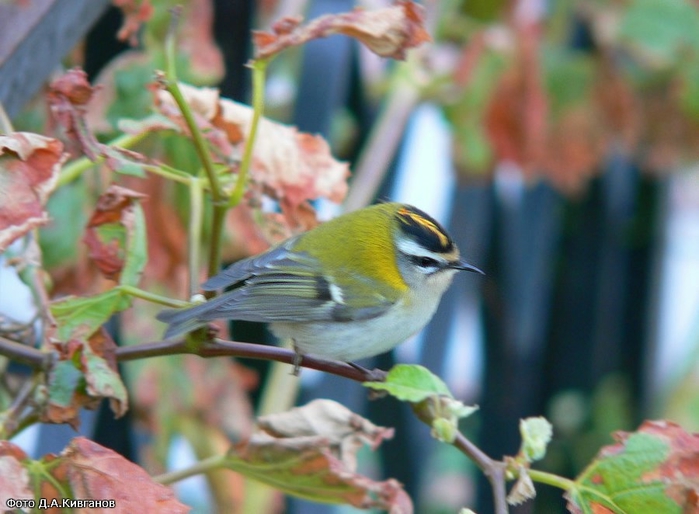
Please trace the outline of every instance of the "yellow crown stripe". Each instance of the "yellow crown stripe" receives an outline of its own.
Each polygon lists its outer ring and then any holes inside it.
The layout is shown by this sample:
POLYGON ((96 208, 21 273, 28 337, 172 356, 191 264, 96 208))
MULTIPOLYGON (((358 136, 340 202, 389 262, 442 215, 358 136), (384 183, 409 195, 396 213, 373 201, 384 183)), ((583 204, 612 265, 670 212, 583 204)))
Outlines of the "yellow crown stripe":
POLYGON ((436 235, 443 246, 447 246, 449 241, 447 237, 440 228, 431 221, 412 211, 402 207, 398 212, 399 216, 407 218, 427 229, 436 235))

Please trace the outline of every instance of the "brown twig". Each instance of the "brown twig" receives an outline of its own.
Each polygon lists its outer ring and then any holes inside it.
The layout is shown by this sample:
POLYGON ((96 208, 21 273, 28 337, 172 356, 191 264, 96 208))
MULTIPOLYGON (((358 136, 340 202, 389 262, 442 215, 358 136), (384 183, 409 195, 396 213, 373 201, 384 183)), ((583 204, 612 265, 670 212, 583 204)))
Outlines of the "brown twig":
POLYGON ((505 463, 491 458, 487 455, 461 433, 457 431, 457 436, 452 444, 476 464, 486 476, 490 482, 493 491, 494 499, 495 514, 507 514, 508 510, 506 497, 505 478, 505 463))
MULTIPOLYGON (((117 360, 126 361, 159 356, 182 354, 193 354, 206 358, 222 356, 230 356, 277 361, 294 365, 295 352, 287 349, 259 344, 238 342, 215 339, 194 347, 183 338, 171 341, 158 341, 117 348, 116 353, 117 360)), ((339 361, 327 360, 311 356, 303 356, 301 367, 319 370, 360 382, 385 380, 385 372, 377 369, 369 370, 359 366, 339 361)))
POLYGON ((29 366, 35 369, 46 369, 47 365, 51 358, 51 354, 23 344, 5 338, 0 335, 0 354, 13 360, 29 366))
POLYGON ((16 395, 11 405, 4 413, 2 423, 0 423, 0 437, 4 439, 8 439, 16 433, 17 429, 21 422, 21 418, 24 413, 26 418, 26 416, 34 413, 29 413, 25 414, 25 408, 32 398, 32 395, 36 387, 37 383, 35 376, 26 378, 16 395))

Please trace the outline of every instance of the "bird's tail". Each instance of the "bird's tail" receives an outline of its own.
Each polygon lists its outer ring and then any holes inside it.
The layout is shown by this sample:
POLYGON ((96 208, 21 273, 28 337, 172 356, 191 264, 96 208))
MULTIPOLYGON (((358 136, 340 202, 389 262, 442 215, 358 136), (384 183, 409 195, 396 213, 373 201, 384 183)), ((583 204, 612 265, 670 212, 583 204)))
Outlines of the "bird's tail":
POLYGON ((215 299, 190 307, 179 309, 170 309, 164 310, 157 314, 156 319, 169 325, 164 335, 165 339, 176 337, 205 326, 210 321, 217 318, 217 316, 212 317, 216 307, 221 300, 220 296, 215 299))

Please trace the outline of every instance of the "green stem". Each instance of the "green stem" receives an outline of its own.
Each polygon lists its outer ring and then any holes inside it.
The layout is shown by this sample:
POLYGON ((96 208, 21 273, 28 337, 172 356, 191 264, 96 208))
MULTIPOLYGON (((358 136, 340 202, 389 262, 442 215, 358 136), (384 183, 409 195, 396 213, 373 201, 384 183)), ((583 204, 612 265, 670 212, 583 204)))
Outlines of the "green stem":
POLYGON ((128 294, 134 297, 146 300, 150 302, 174 308, 179 308, 189 306, 189 302, 170 298, 146 291, 133 286, 123 284, 116 287, 122 292, 128 294))
POLYGON ((193 114, 180 89, 177 80, 175 57, 175 34, 174 25, 176 21, 176 13, 173 13, 173 25, 168 32, 165 43, 165 62, 166 72, 164 84, 165 88, 174 99, 179 108, 192 136, 193 142, 197 153, 211 185, 211 191, 214 204, 220 203, 224 201, 224 195, 219 181, 217 176, 212 158, 205 140, 197 124, 193 114))
POLYGON ((533 481, 549 485, 568 491, 577 487, 574 481, 557 475, 537 470, 529 469, 527 472, 530 477, 533 481))
POLYGON ((190 187, 193 182, 199 180, 195 177, 175 168, 174 168, 160 164, 162 165, 142 165, 143 169, 149 172, 173 181, 178 182, 190 187))
POLYGON ((228 202, 229 207, 234 207, 238 205, 242 199, 245 191, 245 187, 252 162, 254 144, 258 127, 259 121, 264 111, 264 89, 267 65, 269 61, 266 59, 260 59, 253 62, 253 115, 250 127, 250 132, 247 138, 235 188, 228 202))
MULTIPOLYGON (((219 273, 221 266, 221 258, 223 239, 223 231, 226 215, 228 208, 227 204, 214 204, 213 208, 212 223, 212 232, 209 251, 208 277, 211 277, 219 273)), ((205 295, 208 298, 215 296, 215 291, 207 291, 205 295)))
MULTIPOLYGON (((58 179, 57 187, 65 185, 75 180, 84 172, 94 166, 102 163, 105 159, 100 157, 93 161, 86 157, 82 157, 75 160, 63 167, 58 179)), ((135 134, 124 134, 109 142, 106 146, 129 149, 147 137, 149 133, 148 131, 135 134)))
POLYGON ((188 288, 190 297, 197 292, 199 281, 199 274, 201 258, 201 237, 203 221, 203 195, 202 182, 196 179, 191 181, 190 192, 190 208, 188 228, 188 288))
POLYGON ((187 468, 163 474, 153 477, 153 480, 164 485, 168 485, 185 479, 194 476, 216 470, 223 467, 225 463, 225 455, 214 455, 198 462, 187 468))

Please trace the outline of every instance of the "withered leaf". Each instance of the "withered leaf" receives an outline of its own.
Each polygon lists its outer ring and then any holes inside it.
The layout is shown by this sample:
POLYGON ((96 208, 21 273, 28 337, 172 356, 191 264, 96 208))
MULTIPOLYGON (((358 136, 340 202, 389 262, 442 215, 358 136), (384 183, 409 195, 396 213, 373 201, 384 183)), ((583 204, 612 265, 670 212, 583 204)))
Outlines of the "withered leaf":
POLYGON ((392 479, 381 482, 374 481, 356 472, 356 452, 363 443, 375 448, 385 439, 392 436, 394 430, 376 426, 337 403, 329 400, 315 400, 307 405, 288 412, 261 417, 259 421, 259 430, 252 435, 248 441, 238 444, 231 449, 226 463, 227 467, 280 489, 288 494, 323 503, 349 504, 359 508, 381 508, 393 514, 411 514, 413 510, 412 502, 399 483, 392 479))
POLYGON ((33 133, 17 132, 0 136, 0 252, 4 251, 10 243, 39 226, 46 224, 49 219, 44 207, 55 186, 61 166, 67 157, 63 150, 63 145, 60 141, 33 133))
POLYGON ((300 45, 312 40, 338 34, 343 34, 357 39, 375 53, 383 57, 388 57, 404 60, 406 50, 432 40, 424 27, 422 7, 410 1, 399 1, 393 6, 372 11, 357 9, 346 13, 323 15, 302 26, 300 17, 286 17, 274 23, 271 33, 259 31, 254 32, 255 54, 257 58, 268 58, 277 54, 287 48, 300 45))
POLYGON ((125 281, 130 285, 136 285, 146 260, 146 250, 145 229, 142 211, 139 202, 146 196, 138 192, 112 184, 100 197, 90 219, 83 239, 89 250, 89 256, 107 279, 125 281), (129 272, 122 277, 125 266, 129 272))

